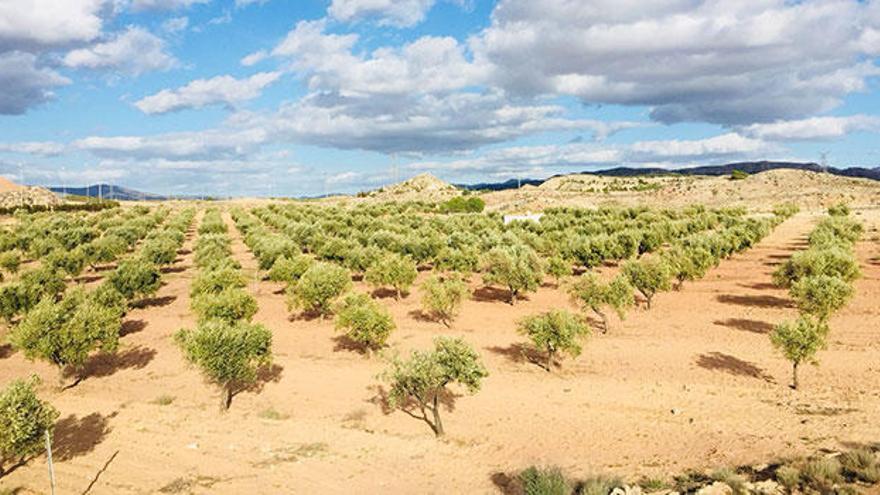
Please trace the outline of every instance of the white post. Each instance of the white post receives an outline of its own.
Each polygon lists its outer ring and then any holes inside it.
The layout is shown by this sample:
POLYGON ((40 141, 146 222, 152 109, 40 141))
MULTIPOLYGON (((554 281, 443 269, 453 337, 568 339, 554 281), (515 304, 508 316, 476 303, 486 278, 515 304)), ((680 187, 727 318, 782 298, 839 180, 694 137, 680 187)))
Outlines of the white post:
POLYGON ((53 461, 52 454, 51 440, 50 435, 48 430, 45 430, 45 439, 47 454, 48 468, 51 490, 51 494, 54 495, 55 493, 55 478, 53 461))

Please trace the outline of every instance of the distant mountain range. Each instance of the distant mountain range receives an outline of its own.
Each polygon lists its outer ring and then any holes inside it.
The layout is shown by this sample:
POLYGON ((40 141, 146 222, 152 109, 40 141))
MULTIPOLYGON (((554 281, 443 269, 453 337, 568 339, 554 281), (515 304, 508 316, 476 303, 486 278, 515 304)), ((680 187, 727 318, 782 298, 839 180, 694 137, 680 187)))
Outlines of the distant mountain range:
MULTIPOLYGON (((735 169, 751 174, 778 169, 791 169, 818 172, 825 172, 835 175, 850 177, 865 178, 880 181, 880 168, 869 168, 855 167, 842 169, 830 167, 824 169, 821 165, 814 163, 784 162, 767 161, 742 162, 723 165, 673 169, 620 167, 596 171, 588 171, 580 173, 614 177, 626 177, 652 175, 700 175, 717 176, 730 175, 735 169)), ((520 185, 529 185, 538 186, 550 179, 513 179, 502 182, 469 184, 457 184, 458 187, 471 190, 500 190, 515 189, 520 185)), ((570 174, 560 174, 555 177, 570 174)))
POLYGON ((83 187, 68 187, 54 186, 48 187, 49 190, 58 194, 64 194, 121 201, 159 201, 171 199, 167 196, 143 192, 115 185, 101 184, 83 187))

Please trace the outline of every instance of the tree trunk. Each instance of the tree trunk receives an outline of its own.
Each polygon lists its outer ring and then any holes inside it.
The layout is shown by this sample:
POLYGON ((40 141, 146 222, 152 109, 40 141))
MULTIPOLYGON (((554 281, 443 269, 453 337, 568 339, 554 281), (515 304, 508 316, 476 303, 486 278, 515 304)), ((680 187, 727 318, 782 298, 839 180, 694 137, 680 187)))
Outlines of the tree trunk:
POLYGON ((608 330, 608 319, 606 314, 602 311, 598 309, 594 308, 594 312, 601 318, 603 327, 602 334, 606 334, 608 330))
POLYGON ((652 302, 653 294, 644 294, 646 298, 647 304, 647 308, 649 311, 652 307, 652 302))
POLYGON ((798 362, 793 362, 792 373, 793 371, 793 378, 792 387, 794 390, 798 390, 799 386, 798 371, 798 362))
POLYGON ((442 437, 445 433, 442 422, 440 417, 439 408, 439 397, 435 393, 433 400, 433 405, 432 409, 435 435, 438 437, 442 437))
POLYGON ((233 398, 233 390, 231 386, 225 387, 221 405, 223 411, 227 410, 231 407, 231 403, 233 398))
POLYGON ((548 353, 545 370, 548 372, 552 372, 552 365, 555 351, 551 349, 548 349, 547 355, 548 353))
POLYGON ((510 289, 510 300, 509 302, 511 305, 515 305, 516 300, 517 296, 517 291, 514 289, 510 289))

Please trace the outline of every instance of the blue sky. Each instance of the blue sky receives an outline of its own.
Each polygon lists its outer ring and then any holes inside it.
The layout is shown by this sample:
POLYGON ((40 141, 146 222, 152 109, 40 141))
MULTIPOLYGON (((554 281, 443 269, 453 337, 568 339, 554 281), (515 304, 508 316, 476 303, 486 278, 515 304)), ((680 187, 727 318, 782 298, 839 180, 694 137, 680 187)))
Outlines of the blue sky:
POLYGON ((824 152, 833 166, 880 166, 880 2, 851 0, 543 0, 297 0, 6 0, 0 10, 0 174, 42 185, 113 183, 157 193, 298 196, 369 189, 426 171, 453 182, 491 181, 624 166, 679 167, 758 159, 819 160, 824 152))

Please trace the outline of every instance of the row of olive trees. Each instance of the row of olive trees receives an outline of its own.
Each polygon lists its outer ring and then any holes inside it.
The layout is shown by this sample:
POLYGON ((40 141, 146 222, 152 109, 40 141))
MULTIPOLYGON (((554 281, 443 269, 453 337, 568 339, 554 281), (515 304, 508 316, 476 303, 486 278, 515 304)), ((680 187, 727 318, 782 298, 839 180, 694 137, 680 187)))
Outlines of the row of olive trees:
POLYGON ((235 395, 254 385, 261 371, 266 369, 272 364, 272 333, 264 325, 252 323, 252 319, 258 309, 257 301, 246 289, 247 283, 240 266, 233 256, 228 228, 219 209, 208 209, 204 215, 199 230, 199 237, 194 248, 195 262, 199 271, 191 286, 191 305, 198 317, 196 329, 182 329, 175 334, 175 340, 189 362, 198 367, 207 380, 221 388, 222 410, 228 410, 235 395))
POLYGON ((854 252, 854 246, 864 232, 861 223, 849 216, 849 209, 844 203, 828 208, 829 215, 820 221, 809 236, 809 248, 796 253, 773 273, 774 284, 787 288, 800 313, 796 321, 786 321, 777 326, 770 335, 771 342, 792 364, 792 388, 799 389, 798 369, 801 364, 808 363, 817 364, 816 354, 827 345, 827 338, 830 331, 829 320, 832 315, 846 305, 854 294, 853 283, 860 275, 859 263, 854 252))
POLYGON ((23 352, 28 359, 48 361, 59 369, 59 385, 63 385, 69 375, 75 379, 68 387, 76 384, 84 378, 84 366, 94 351, 113 352, 117 349, 123 317, 130 305, 156 292, 160 286, 161 272, 157 265, 145 257, 145 252, 152 242, 159 242, 167 236, 182 240, 185 231, 192 219, 192 211, 184 211, 151 238, 143 243, 139 251, 119 262, 118 266, 96 289, 89 291, 80 286, 64 292, 63 287, 55 294, 47 294, 27 312, 18 324, 10 330, 9 339, 13 347, 23 352))

